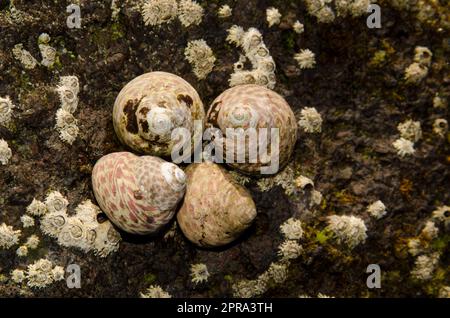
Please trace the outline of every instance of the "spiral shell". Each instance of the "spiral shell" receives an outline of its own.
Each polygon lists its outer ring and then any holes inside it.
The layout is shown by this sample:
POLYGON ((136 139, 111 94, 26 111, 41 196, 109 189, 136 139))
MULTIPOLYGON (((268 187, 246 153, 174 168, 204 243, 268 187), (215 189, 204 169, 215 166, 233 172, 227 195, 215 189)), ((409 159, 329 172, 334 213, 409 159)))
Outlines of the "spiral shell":
POLYGON ((199 120, 203 123, 205 116, 204 106, 198 94, 190 84, 178 76, 163 72, 150 72, 142 75, 134 79, 123 88, 116 99, 113 112, 113 122, 116 133, 120 140, 134 150, 141 153, 164 157, 170 156, 175 140, 171 140, 171 133, 175 128, 184 127, 190 132, 193 138, 198 137, 194 133, 194 120, 199 120))
POLYGON ((124 231, 135 234, 150 234, 155 232, 171 220, 175 212, 175 208, 184 195, 186 183, 186 177, 183 171, 174 164, 165 161, 157 157, 145 156, 140 157, 128 152, 111 153, 103 157, 95 164, 92 175, 93 190, 98 203, 112 222, 124 231))
MULTIPOLYGON (((259 143, 259 148, 267 148, 267 156, 259 154, 256 162, 252 163, 249 159, 249 145, 245 149, 245 157, 246 159, 244 163, 227 163, 232 167, 248 174, 256 174, 261 173, 261 167, 266 166, 278 157, 280 169, 287 164, 292 153, 297 139, 297 123, 293 112, 287 102, 280 95, 273 91, 262 86, 250 84, 251 85, 241 85, 228 89, 215 99, 207 114, 207 128, 218 128, 222 131, 223 137, 215 141, 220 142, 226 149, 227 138, 233 138, 249 128, 254 128, 260 134, 260 128, 267 128, 267 142, 263 143, 259 143), (278 128, 279 136, 279 147, 273 147, 277 150, 272 153, 271 148, 272 139, 269 139, 272 128, 278 128), (227 128, 241 129, 232 134, 227 136, 227 128)), ((232 150, 237 158, 238 145, 232 150)))
POLYGON ((186 174, 188 179, 185 198, 182 206, 177 215, 178 224, 185 235, 189 240, 199 246, 210 247, 223 246, 233 241, 240 236, 241 233, 251 225, 256 215, 256 209, 255 204, 247 190, 243 186, 239 185, 225 169, 216 164, 209 162, 208 163, 194 164, 190 165, 186 170, 186 174))

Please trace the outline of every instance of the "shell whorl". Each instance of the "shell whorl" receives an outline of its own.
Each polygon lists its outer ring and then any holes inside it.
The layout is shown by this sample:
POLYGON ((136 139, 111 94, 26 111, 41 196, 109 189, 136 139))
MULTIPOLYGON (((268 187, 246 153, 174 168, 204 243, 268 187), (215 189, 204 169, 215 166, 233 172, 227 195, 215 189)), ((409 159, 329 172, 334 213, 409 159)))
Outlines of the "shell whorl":
POLYGON ((205 114, 203 105, 198 94, 190 84, 178 76, 169 73, 159 72, 153 72, 141 75, 127 84, 118 95, 113 109, 113 121, 115 130, 120 140, 137 152, 160 156, 170 156, 174 142, 171 138, 171 134, 174 129, 183 127, 193 134, 193 120, 204 121, 205 114))

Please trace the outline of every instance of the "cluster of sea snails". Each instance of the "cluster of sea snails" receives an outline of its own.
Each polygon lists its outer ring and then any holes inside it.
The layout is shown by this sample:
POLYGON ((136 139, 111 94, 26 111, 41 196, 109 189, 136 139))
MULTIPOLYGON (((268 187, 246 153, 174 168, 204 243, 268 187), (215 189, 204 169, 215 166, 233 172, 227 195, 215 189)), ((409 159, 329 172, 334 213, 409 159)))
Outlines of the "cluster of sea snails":
POLYGON ((196 90, 179 76, 162 72, 153 72, 139 76, 126 85, 119 94, 115 102, 113 113, 114 128, 121 142, 140 155, 127 152, 110 153, 97 161, 92 174, 92 183, 95 196, 101 208, 116 226, 129 233, 144 235, 156 233, 173 219, 177 212, 177 221, 182 231, 189 240, 198 246, 209 247, 223 246, 235 240, 251 225, 257 214, 255 204, 248 190, 238 184, 227 170, 214 162, 193 163, 183 170, 175 164, 164 160, 169 158, 175 142, 171 137, 175 128, 186 128, 194 138, 200 134, 193 129, 195 119, 205 124, 203 128, 217 128, 223 133, 216 143, 236 136, 227 136, 227 128, 239 128, 243 131, 248 128, 277 128, 279 132, 279 141, 276 148, 272 147, 265 157, 250 163, 233 163, 228 166, 247 174, 259 174, 261 166, 279 157, 279 167, 286 165, 293 151, 297 136, 297 124, 291 108, 280 95, 262 86, 248 85, 236 86, 222 93, 212 104, 206 117, 203 104, 196 90))

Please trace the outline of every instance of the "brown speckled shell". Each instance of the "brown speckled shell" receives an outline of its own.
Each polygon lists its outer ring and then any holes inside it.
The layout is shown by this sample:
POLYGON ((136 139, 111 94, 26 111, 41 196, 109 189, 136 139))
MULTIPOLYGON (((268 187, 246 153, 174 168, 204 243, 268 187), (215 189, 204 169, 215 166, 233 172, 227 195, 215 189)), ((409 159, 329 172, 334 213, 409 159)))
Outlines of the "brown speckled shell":
POLYGON ((238 238, 242 232, 250 226, 256 216, 256 209, 254 201, 248 191, 242 186, 236 183, 232 177, 225 169, 214 163, 202 163, 198 164, 192 164, 186 169, 186 173, 188 180, 185 198, 182 206, 177 215, 177 219, 179 226, 187 238, 198 246, 209 247, 223 246, 238 238))
POLYGON ((185 193, 185 182, 178 183, 166 181, 162 166, 177 170, 185 178, 184 172, 174 165, 156 157, 148 156, 140 157, 128 152, 120 152, 107 155, 98 160, 94 167, 92 174, 92 183, 95 196, 100 207, 112 222, 124 231, 135 234, 150 234, 157 231, 171 220, 175 213, 175 208, 185 193))
POLYGON ((194 140, 193 120, 198 120, 204 122, 205 116, 205 112, 203 104, 197 92, 187 81, 176 75, 164 72, 150 72, 137 77, 128 83, 121 91, 117 97, 114 105, 113 114, 113 122, 116 133, 122 143, 128 146, 136 152, 163 157, 169 157, 171 153, 175 141, 156 138, 149 140, 142 135, 142 131, 148 131, 148 123, 142 119, 148 111, 148 108, 140 105, 144 98, 154 97, 159 106, 170 110, 182 115, 181 123, 175 124, 172 130, 181 126, 190 130, 194 140), (169 103, 165 100, 159 100, 158 96, 163 94, 168 97, 172 103, 169 103))
MULTIPOLYGON (((297 137, 297 132, 298 128, 294 113, 289 105, 282 96, 267 88, 257 85, 241 85, 230 88, 224 92, 214 100, 207 114, 207 128, 219 128, 222 132, 225 139, 226 137, 226 128, 235 128, 227 119, 232 107, 248 107, 254 112, 258 114, 258 117, 254 124, 254 128, 268 128, 270 135, 270 128, 278 128, 280 137, 279 158, 279 170, 287 164, 293 152, 297 137)), ((268 164, 262 164, 258 159, 258 163, 229 163, 230 166, 244 173, 251 174, 260 174, 262 166, 266 166, 268 164)), ((276 153, 270 154, 271 159, 276 153)))

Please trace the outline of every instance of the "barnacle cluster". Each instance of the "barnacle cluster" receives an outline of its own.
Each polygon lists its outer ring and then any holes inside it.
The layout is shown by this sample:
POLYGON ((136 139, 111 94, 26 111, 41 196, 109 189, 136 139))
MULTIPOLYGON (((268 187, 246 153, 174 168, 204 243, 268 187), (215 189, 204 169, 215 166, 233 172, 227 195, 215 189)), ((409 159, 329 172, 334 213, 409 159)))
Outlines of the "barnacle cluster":
POLYGON ((367 237, 367 229, 364 221, 360 218, 353 216, 342 215, 342 216, 337 215, 329 216, 327 220, 328 224, 326 229, 333 233, 338 243, 347 245, 351 249, 362 243, 364 243, 367 237))
POLYGON ((31 54, 31 53, 23 48, 23 44, 19 43, 21 44, 16 44, 12 50, 13 56, 22 64, 25 69, 33 69, 37 66, 38 62, 37 61, 31 54))
POLYGON ((14 230, 12 226, 7 225, 3 222, 0 226, 0 248, 7 249, 8 249, 17 244, 18 244, 20 236, 21 236, 21 230, 14 230))
POLYGON ((416 259, 414 268, 411 272, 412 277, 418 280, 426 281, 431 279, 436 268, 439 262, 440 257, 439 253, 433 253, 429 255, 421 255, 416 259))
POLYGON ((411 83, 416 84, 420 82, 423 78, 427 76, 429 69, 431 65, 432 53, 428 48, 420 46, 416 46, 415 51, 414 62, 408 66, 405 70, 405 74, 404 76, 407 83, 411 83))
POLYGON ((198 40, 190 41, 187 46, 185 50, 185 56, 186 58, 192 66, 194 72, 198 79, 205 79, 209 73, 213 70, 216 59, 212 50, 208 45, 204 39, 198 40))
POLYGON ((12 152, 8 145, 8 144, 5 140, 1 139, 0 140, 0 164, 3 165, 7 165, 12 156, 12 152))
POLYGON ((194 284, 198 284, 207 281, 210 275, 210 274, 206 265, 201 263, 199 264, 192 264, 191 267, 191 279, 194 284))
POLYGON ((140 294, 140 297, 143 298, 172 298, 172 296, 168 293, 163 290, 160 286, 156 285, 152 285, 144 292, 140 294))
POLYGON ((42 33, 39 37, 38 40, 38 44, 39 48, 42 58, 41 65, 42 65, 49 68, 53 66, 56 60, 56 49, 49 45, 50 40, 51 40, 50 36, 46 33, 42 33))
POLYGON ((345 17, 348 16, 357 17, 362 15, 367 12, 368 9, 371 2, 370 0, 305 0, 307 8, 309 14, 315 16, 319 22, 324 23, 330 23, 334 21, 336 17, 336 15, 345 17), (333 4, 335 9, 333 11, 333 4))
POLYGON ((75 215, 69 216, 67 212, 68 201, 60 192, 54 191, 49 193, 45 201, 48 212, 42 217, 40 225, 42 231, 46 234, 57 239, 59 244, 66 247, 73 247, 78 248, 86 252, 93 251, 96 256, 105 257, 112 253, 117 251, 119 247, 120 236, 109 221, 100 223, 97 219, 98 215, 101 213, 100 209, 89 200, 84 201, 77 206, 75 210, 75 215))
POLYGON ((408 120, 399 124, 397 128, 400 134, 400 138, 393 142, 393 145, 397 152, 400 157, 403 157, 407 155, 412 155, 415 151, 414 147, 414 143, 418 141, 422 136, 421 124, 417 121, 408 120))
POLYGON ((301 239, 303 235, 303 231, 301 221, 297 219, 293 218, 289 218, 288 220, 283 223, 280 227, 280 230, 285 238, 288 240, 297 240, 301 239))
POLYGON ((77 76, 62 76, 59 85, 56 89, 60 99, 61 105, 56 114, 56 123, 55 127, 59 132, 61 140, 71 145, 77 137, 79 132, 79 129, 77 125, 77 121, 73 115, 78 106, 79 82, 77 76))
POLYGON ((20 219, 22 223, 24 228, 26 228, 34 226, 35 223, 33 218, 31 216, 27 215, 22 215, 20 219))
POLYGON ((239 61, 235 64, 233 73, 229 81, 231 87, 244 84, 255 84, 265 86, 271 89, 275 88, 276 80, 275 72, 276 68, 275 63, 268 49, 264 43, 261 33, 255 28, 250 28, 246 33, 241 26, 233 25, 228 31, 227 41, 230 43, 242 48, 246 56, 241 55, 239 61), (248 59, 252 65, 252 71, 244 70, 244 64, 248 59))
POLYGON ((32 264, 28 265, 26 273, 27 285, 34 288, 42 288, 46 287, 54 282, 64 279, 64 270, 59 266, 54 266, 52 262, 47 259, 40 259, 32 264))
POLYGON ((222 5, 218 10, 218 16, 221 18, 226 18, 231 16, 232 14, 232 8, 228 5, 222 5))
POLYGON ((177 16, 183 26, 188 27, 192 25, 198 25, 201 23, 204 13, 204 9, 197 2, 190 0, 182 0, 178 2, 177 0, 147 0, 142 7, 142 15, 145 24, 149 26, 156 26, 173 21, 177 16))
POLYGON ((26 211, 29 214, 33 216, 43 216, 46 212, 47 214, 47 207, 45 203, 34 198, 32 202, 27 206, 26 211))
POLYGON ((8 96, 4 97, 0 97, 0 125, 6 125, 11 121, 12 115, 12 109, 15 107, 11 100, 8 96))

